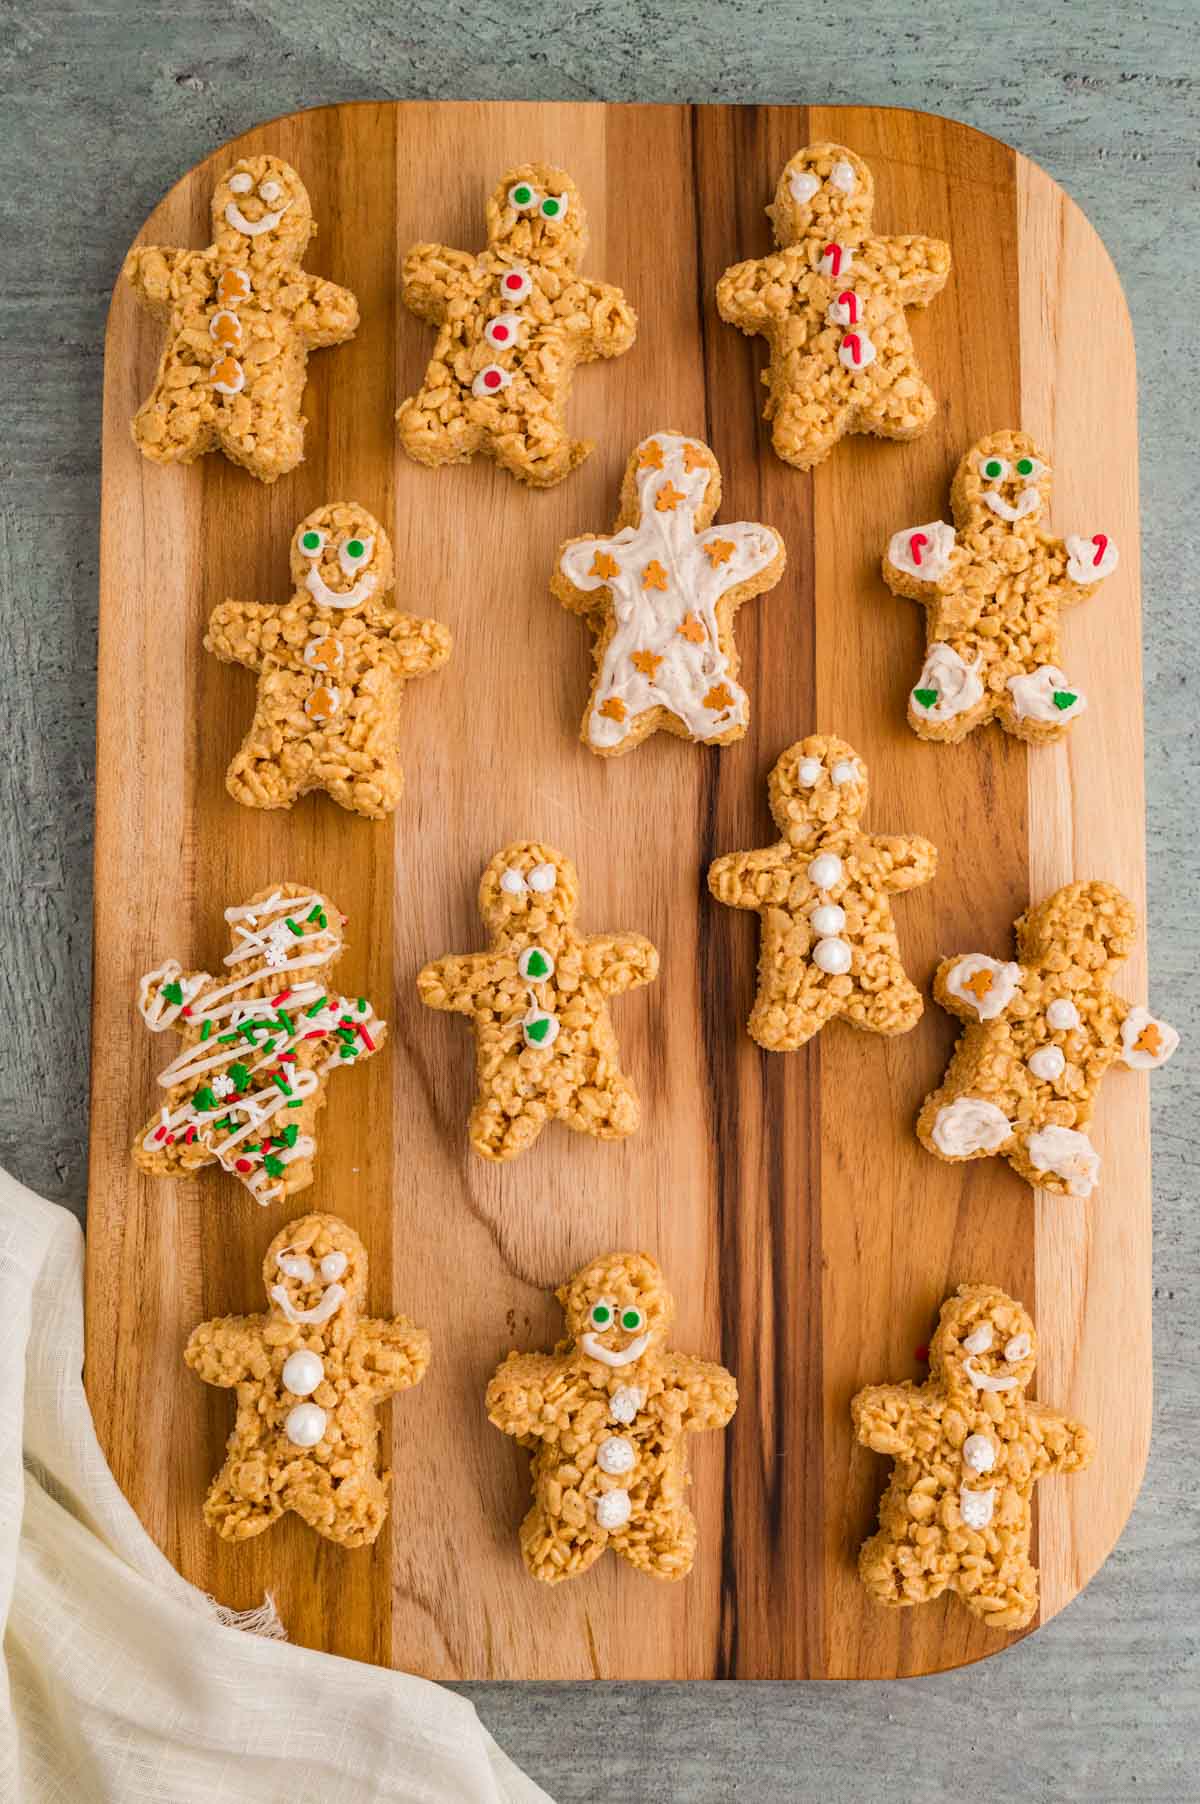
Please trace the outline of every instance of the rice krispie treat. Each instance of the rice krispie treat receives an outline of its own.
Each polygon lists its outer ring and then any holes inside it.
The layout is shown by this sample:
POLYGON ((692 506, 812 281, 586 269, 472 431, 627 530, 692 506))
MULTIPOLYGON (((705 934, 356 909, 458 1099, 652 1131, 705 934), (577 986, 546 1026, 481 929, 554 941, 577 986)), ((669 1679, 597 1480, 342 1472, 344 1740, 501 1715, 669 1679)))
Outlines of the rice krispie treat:
POLYGON ((411 458, 434 467, 486 454, 519 479, 539 488, 558 483, 591 452, 592 443, 570 439, 564 413, 576 364, 622 355, 634 342, 637 318, 620 288, 582 278, 578 270, 587 246, 586 218, 578 190, 566 172, 543 163, 526 163, 504 175, 486 204, 487 248, 474 254, 435 244, 414 245, 402 264, 402 299, 412 312, 438 328, 438 337, 421 392, 404 400, 397 414, 402 445, 411 458))
POLYGON ((861 1549, 858 1569, 869 1594, 880 1604, 899 1608, 930 1601, 949 1589, 990 1628, 1007 1632, 1028 1626, 1038 1607, 1038 1574, 1030 1558, 1032 1492, 1035 1482, 1050 1474, 1082 1470, 1091 1460, 1094 1445, 1088 1429, 1024 1395, 1035 1369, 1037 1348, 1033 1322, 1018 1303, 990 1284, 964 1284, 943 1306, 931 1345, 929 1381, 867 1387, 854 1397, 851 1408, 858 1441, 897 1462, 879 1510, 879 1530, 861 1549))
POLYGON ((1132 948, 1138 926, 1132 905, 1113 885, 1093 880, 1064 886, 1015 922, 1018 962, 1003 962, 980 952, 943 959, 935 978, 934 995, 941 1006, 967 1022, 941 1086, 924 1101, 916 1131, 927 1150, 952 1163, 999 1154, 1029 1183, 1060 1195, 1087 1197, 1098 1183, 1100 1158, 1087 1135, 1100 1082, 1114 1061, 1144 1071, 1162 1066, 1177 1048, 1180 1037, 1171 1026, 1111 992, 1111 977, 1132 948))
POLYGON ((212 202, 213 242, 204 252, 147 245, 132 250, 124 270, 139 299, 167 323, 167 336, 152 391, 133 420, 133 436, 143 455, 158 463, 189 463, 215 447, 264 482, 272 482, 302 462, 304 426, 301 409, 309 351, 349 341, 358 326, 358 304, 351 292, 305 272, 299 262, 316 229, 308 195, 296 171, 275 156, 242 157, 218 182, 212 202))
POLYGON ((784 168, 769 212, 778 249, 767 257, 731 266, 717 284, 717 305, 723 319, 768 340, 771 362, 761 378, 769 391, 763 417, 773 421, 773 445, 780 458, 804 470, 816 465, 847 433, 870 433, 896 440, 911 440, 929 426, 937 405, 916 364, 905 308, 926 306, 944 287, 950 268, 950 248, 940 240, 915 236, 881 238, 870 234, 875 185, 870 170, 856 154, 840 146, 821 143, 798 152, 784 168))
POLYGON ((491 949, 475 955, 450 955, 426 966, 417 977, 420 999, 429 1007, 470 1015, 476 1033, 478 1094, 468 1128, 475 1151, 492 1160, 511 1159, 530 1148, 548 1121, 559 1118, 573 1129, 606 1139, 630 1135, 639 1123, 639 1104, 632 1080, 623 1072, 608 1009, 609 999, 658 976, 658 952, 642 935, 627 933, 584 936, 573 925, 580 888, 574 864, 560 852, 539 842, 517 842, 497 854, 484 871, 479 890, 479 910, 492 935, 491 949))
POLYGON ((762 922, 757 997, 747 1025, 750 1035, 767 1050, 790 1051, 801 1047, 834 1016, 841 1015, 859 1029, 890 1035, 908 1032, 922 1015, 922 996, 903 970, 889 895, 929 882, 937 869, 937 850, 922 837, 865 834, 859 824, 868 796, 866 767, 853 748, 836 737, 812 736, 787 748, 769 777, 770 809, 783 837, 771 847, 723 856, 711 864, 707 882, 714 897, 728 906, 758 911, 762 922))
POLYGON ((630 751, 659 728, 696 742, 725 745, 745 736, 749 714, 749 699, 737 682, 738 654, 733 635, 734 617, 742 602, 773 587, 782 575, 786 556, 782 539, 772 528, 755 523, 711 524, 721 500, 721 472, 708 446, 673 432, 660 432, 638 444, 627 463, 616 526, 611 537, 579 537, 562 545, 550 585, 566 608, 587 616, 595 637, 595 674, 580 737, 591 750, 607 757, 630 751))
POLYGON ((386 532, 364 508, 340 501, 315 510, 295 529, 290 556, 294 594, 284 606, 229 600, 212 611, 204 646, 223 661, 240 663, 259 673, 256 715, 225 779, 232 797, 249 807, 286 808, 308 791, 323 789, 344 808, 378 819, 395 809, 404 784, 398 749, 400 703, 405 682, 438 670, 451 655, 451 635, 440 622, 394 611, 384 604, 393 584, 392 550, 386 532))
POLYGON ((884 579, 895 593, 923 603, 926 610, 927 659, 907 704, 909 723, 922 738, 955 743, 992 717, 1008 732, 1033 743, 1057 740, 1086 705, 1086 698, 1059 667, 1058 612, 1089 597, 1118 564, 1117 547, 1105 533, 1059 540, 1039 525, 1049 504, 1052 470, 1028 434, 1004 430, 980 440, 961 458, 951 491, 955 527, 939 520, 895 533, 882 560, 884 579))
POLYGON ((365 1317, 368 1262, 360 1237, 335 1215, 315 1213, 291 1222, 273 1238, 262 1266, 268 1313, 208 1320, 193 1331, 183 1355, 188 1366, 208 1384, 237 1390, 237 1414, 223 1467, 210 1486, 204 1506, 205 1522, 227 1540, 241 1541, 261 1533, 290 1510, 329 1540, 347 1547, 367 1546, 377 1538, 387 1513, 390 1472, 380 1470, 376 1406, 422 1380, 431 1357, 430 1335, 403 1317, 383 1321, 365 1317))
POLYGON ((687 1501, 686 1437, 690 1432, 727 1426, 738 1404, 735 1379, 724 1367, 666 1349, 665 1341, 675 1307, 656 1264, 646 1253, 611 1253, 593 1261, 556 1293, 566 1318, 566 1335, 551 1355, 510 1353, 487 1386, 487 1411, 492 1424, 532 1451, 533 1504, 520 1527, 520 1547, 530 1575, 549 1584, 583 1574, 608 1548, 651 1577, 670 1580, 686 1577, 694 1562, 697 1532, 687 1501))
POLYGON ((386 1028, 367 999, 342 996, 329 987, 331 970, 342 955, 344 918, 328 898, 301 885, 285 883, 260 891, 246 903, 224 910, 234 938, 224 974, 187 973, 171 958, 139 980, 139 1010, 152 1033, 175 1029, 183 1048, 159 1076, 163 1105, 140 1132, 132 1150, 136 1167, 154 1177, 185 1177, 215 1162, 237 1177, 260 1205, 277 1203, 312 1184, 316 1119, 330 1075, 369 1058, 385 1040, 386 1028))

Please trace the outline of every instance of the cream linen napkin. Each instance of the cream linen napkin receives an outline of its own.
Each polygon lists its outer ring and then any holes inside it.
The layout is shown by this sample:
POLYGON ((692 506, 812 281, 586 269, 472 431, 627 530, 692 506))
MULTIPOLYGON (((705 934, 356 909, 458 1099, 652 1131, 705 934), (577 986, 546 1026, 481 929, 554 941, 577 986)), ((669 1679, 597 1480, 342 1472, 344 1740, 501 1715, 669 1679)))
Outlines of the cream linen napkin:
POLYGON ((514 1766, 485 1731, 468 1702, 428 1681, 289 1646, 266 1610, 253 1633, 227 1625, 217 1607, 177 1574, 145 1533, 104 1462, 83 1390, 82 1236, 74 1217, 0 1173, 0 1616, 4 1629, 0 1692, 0 1798, 7 1804, 355 1804, 365 1800, 403 1800, 407 1804, 550 1804, 546 1794, 514 1766))

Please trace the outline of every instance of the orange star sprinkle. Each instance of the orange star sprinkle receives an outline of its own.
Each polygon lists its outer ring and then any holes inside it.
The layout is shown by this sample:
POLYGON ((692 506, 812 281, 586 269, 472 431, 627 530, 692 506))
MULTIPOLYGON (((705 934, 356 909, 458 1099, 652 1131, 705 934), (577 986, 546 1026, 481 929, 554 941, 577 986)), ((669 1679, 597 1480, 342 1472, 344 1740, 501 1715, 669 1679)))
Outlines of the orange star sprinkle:
POLYGON ((1163 1046, 1161 1031, 1156 1023, 1150 1021, 1142 1030, 1134 1043, 1134 1050, 1156 1058, 1160 1056, 1163 1046))
POLYGON ((658 668, 663 661, 663 657, 648 650, 639 650, 632 654, 631 661, 635 668, 649 679, 654 679, 658 668))
POLYGON ((669 480, 659 489, 655 502, 656 511, 673 511, 681 501, 685 499, 684 493, 674 488, 673 484, 669 480))
POLYGON ((665 592, 668 586, 666 569, 656 560, 651 560, 645 567, 642 584, 643 589, 651 589, 665 592))
POLYGON ((691 643, 700 644, 704 642, 707 637, 706 629, 693 613, 689 611, 676 631, 691 643))
POLYGON ((625 720, 627 712, 625 703, 618 697, 609 697, 601 706, 599 710, 600 715, 620 723, 625 720))
POLYGON ((712 567, 716 568, 726 563, 733 554, 736 548, 734 542, 718 539, 705 544, 704 551, 709 560, 712 567))
POLYGON ((657 441, 652 440, 640 447, 638 468, 661 470, 663 466, 663 452, 657 441))
POLYGON ((597 550, 589 573, 605 580, 615 577, 619 572, 619 567, 615 559, 605 552, 597 550))
POLYGON ((710 710, 717 712, 733 707, 734 699, 727 685, 722 683, 710 689, 703 698, 703 705, 710 710))
POLYGON ((982 1003, 993 987, 993 975, 991 971, 981 968, 970 977, 964 980, 963 987, 973 993, 978 1003, 982 1003))
POLYGON ((683 450, 684 469, 690 473, 698 467, 703 467, 705 463, 704 455, 699 447, 690 443, 685 443, 683 450))

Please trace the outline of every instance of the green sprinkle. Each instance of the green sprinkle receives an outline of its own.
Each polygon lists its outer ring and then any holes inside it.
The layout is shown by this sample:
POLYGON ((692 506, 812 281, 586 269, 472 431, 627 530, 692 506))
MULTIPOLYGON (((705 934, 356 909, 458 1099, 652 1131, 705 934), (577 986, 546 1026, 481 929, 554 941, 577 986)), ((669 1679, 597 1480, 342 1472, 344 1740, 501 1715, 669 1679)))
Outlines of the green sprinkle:
POLYGON ((292 917, 286 917, 286 924, 296 937, 302 937, 303 933, 303 929, 292 917))
POLYGON ((266 1041, 262 1049, 265 1055, 274 1052, 275 1042, 273 1038, 266 1041))
POLYGON ((356 1056, 357 1048, 354 1044, 349 1045, 343 1045, 340 1056, 344 1059, 352 1059, 356 1056))
POLYGON ((299 1133, 298 1124, 290 1124, 285 1127, 280 1141, 289 1149, 295 1146, 299 1133))
POLYGON ((200 1038, 202 1042, 207 1040, 210 1036, 212 1031, 212 1025, 211 1021, 205 1020, 202 1026, 200 1038))
POLYGON ((917 688, 912 692, 915 700, 923 707, 927 709, 931 709, 938 699, 939 692, 935 689, 917 688))
POLYGON ((233 1124, 230 1117, 227 1116, 223 1119, 215 1124, 216 1131, 223 1132, 227 1132, 232 1130, 233 1124))
POLYGON ((289 1102, 286 1106, 290 1109, 295 1109, 303 1107, 302 1099, 289 1102))
POLYGON ((291 1087, 284 1078, 281 1073, 277 1072, 272 1075, 272 1081, 277 1084, 281 1091, 286 1096, 291 1096, 291 1087))
POLYGON ((249 1084, 251 1075, 248 1067, 242 1061, 237 1061, 230 1067, 229 1075, 238 1090, 244 1090, 249 1084))
POLYGON ((314 921, 320 921, 322 914, 320 904, 317 903, 306 918, 306 922, 310 923, 314 921))
POLYGON ((164 985, 161 993, 171 1004, 181 1005, 183 1001, 183 993, 182 986, 177 980, 164 985))
POLYGON ((265 1156, 264 1165, 266 1172, 273 1177, 283 1176, 285 1168, 284 1162, 271 1154, 265 1156))
POLYGON ((304 1011, 306 1018, 311 1018, 321 1011, 325 1005, 325 999, 323 996, 319 1001, 304 1011))
POLYGON ((292 1019, 285 1013, 281 1011, 275 1017, 276 1024, 290 1037, 294 1031, 292 1019))
POLYGON ((193 1107, 202 1112, 213 1112, 219 1106, 210 1086, 204 1085, 197 1090, 192 1099, 193 1107))
POLYGON ((367 1002, 365 998, 361 997, 357 999, 357 1008, 360 1013, 365 1013, 367 1010, 367 1002))
POLYGON ((238 1031, 232 1031, 218 1036, 218 1043, 227 1044, 236 1041, 239 1037, 238 1031))

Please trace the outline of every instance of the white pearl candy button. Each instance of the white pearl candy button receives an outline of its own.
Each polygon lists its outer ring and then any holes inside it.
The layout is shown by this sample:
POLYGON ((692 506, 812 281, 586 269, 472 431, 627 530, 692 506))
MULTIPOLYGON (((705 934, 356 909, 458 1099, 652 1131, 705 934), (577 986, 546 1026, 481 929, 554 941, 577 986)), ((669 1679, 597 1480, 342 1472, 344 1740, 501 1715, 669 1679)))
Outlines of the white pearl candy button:
POLYGON ((293 1394, 302 1397, 309 1396, 323 1380, 324 1366, 321 1357, 313 1351, 302 1349, 290 1354, 282 1370, 282 1381, 285 1388, 293 1394))
POLYGON ((630 1472, 636 1461, 636 1454, 632 1442, 625 1437, 613 1436, 602 1442, 597 1452, 597 1464, 606 1474, 615 1476, 630 1472))
POLYGON ((1029 1070, 1035 1077, 1047 1081, 1054 1081, 1062 1074, 1066 1062, 1064 1053, 1060 1047, 1053 1045, 1038 1048, 1030 1056, 1027 1062, 1029 1070))
POLYGON ((611 1531, 621 1528, 629 1519, 631 1512, 631 1504, 627 1492, 620 1490, 612 1490, 598 1497, 596 1504, 596 1519, 601 1528, 611 1531))
POLYGON ((836 904, 823 904, 813 910, 810 918, 814 933, 823 938, 840 934, 845 925, 846 919, 844 910, 836 904))
POLYGON ((289 1441, 296 1446, 307 1448, 317 1445, 324 1436, 327 1421, 326 1412, 317 1405, 310 1403, 303 1403, 296 1406, 289 1412, 284 1425, 284 1431, 289 1441))
POLYGON ((1080 1026, 1080 1017, 1076 1005, 1068 999, 1057 999, 1048 1006, 1046 1016, 1049 1026, 1053 1029, 1059 1031, 1074 1029, 1080 1026))
POLYGON ((843 862, 836 854, 825 853, 817 856, 809 865, 807 874, 811 882, 820 890, 829 890, 840 880, 843 873, 843 862))
POLYGON ((973 1472, 984 1472, 991 1470, 995 1463, 996 1455, 995 1449, 990 1439, 985 1435, 976 1433, 967 1437, 963 1445, 962 1453, 964 1462, 973 1472))
POLYGON ((843 975, 850 971, 852 960, 852 949, 846 941, 838 938, 824 938, 817 943, 813 950, 812 956, 814 964, 825 973, 831 975, 843 975))

